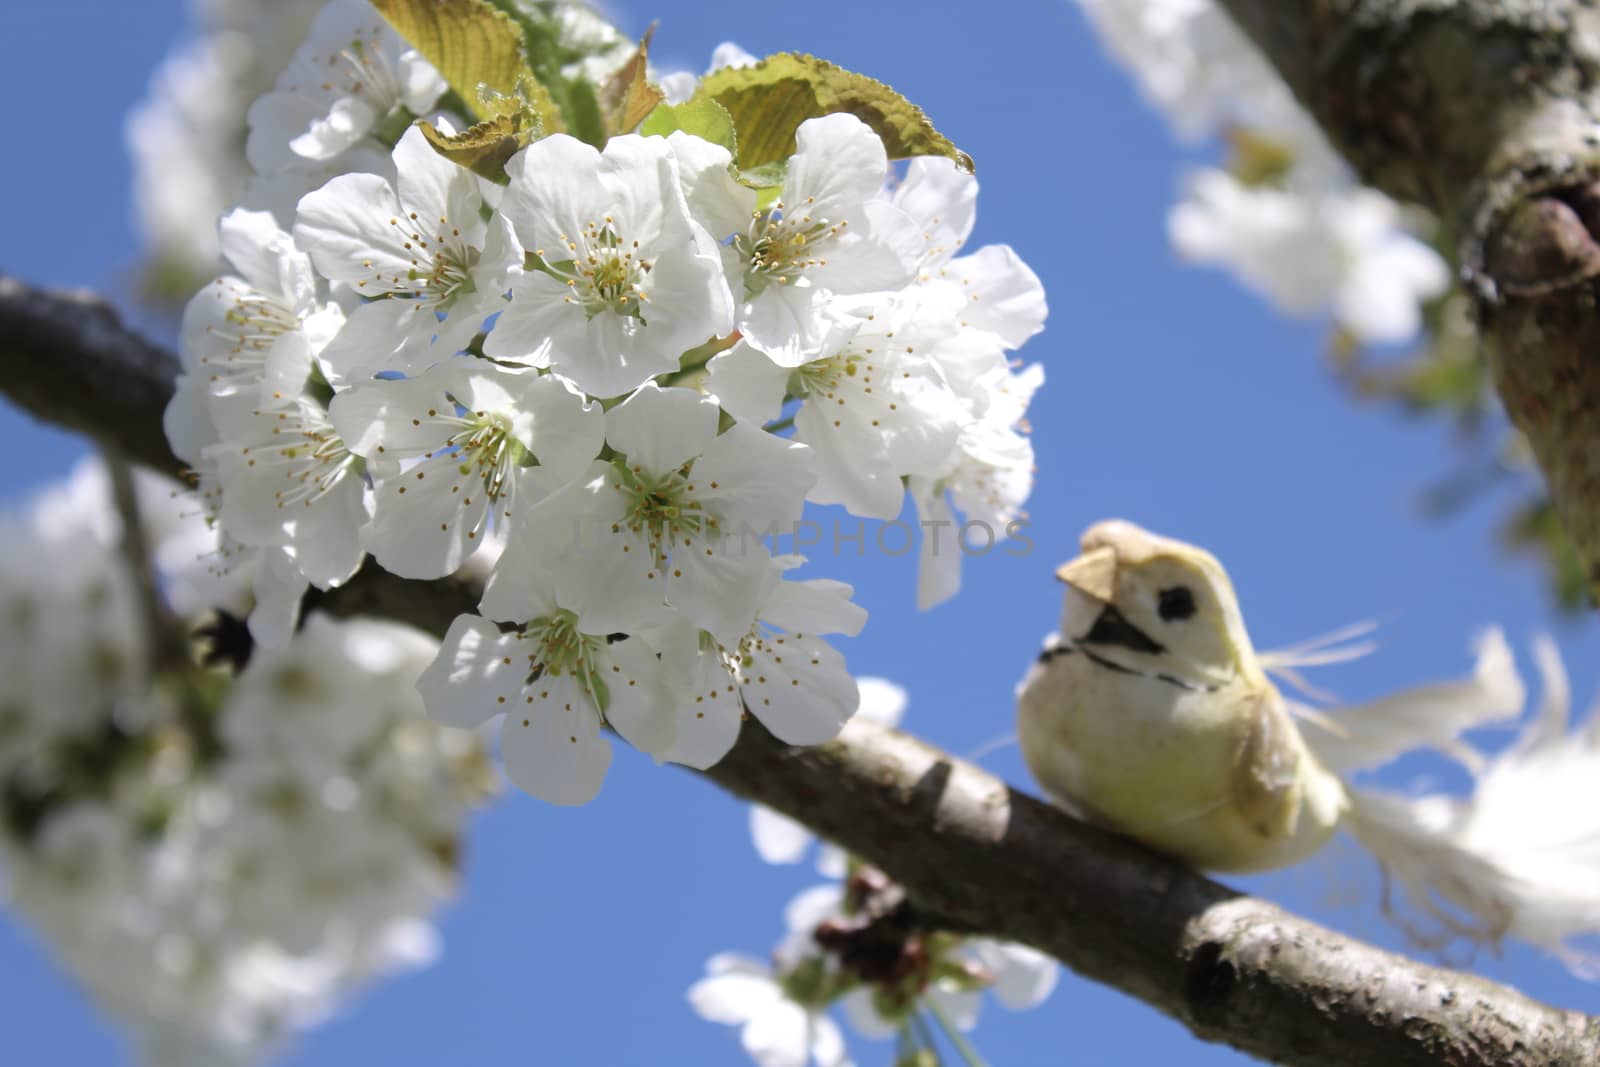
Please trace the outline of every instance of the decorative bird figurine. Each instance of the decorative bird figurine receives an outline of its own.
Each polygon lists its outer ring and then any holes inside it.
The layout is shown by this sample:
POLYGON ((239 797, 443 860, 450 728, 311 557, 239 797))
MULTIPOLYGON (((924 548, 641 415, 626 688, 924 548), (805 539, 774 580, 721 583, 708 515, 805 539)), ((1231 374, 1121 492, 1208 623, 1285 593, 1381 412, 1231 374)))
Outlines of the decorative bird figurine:
POLYGON ((1569 941, 1600 930, 1600 719, 1576 734, 1566 732, 1568 689, 1559 659, 1548 641, 1536 646, 1546 697, 1537 720, 1524 736, 1491 760, 1461 739, 1468 728, 1518 717, 1526 694, 1503 636, 1491 630, 1479 642, 1477 670, 1470 679, 1421 687, 1328 715, 1286 699, 1268 675, 1269 670, 1298 683, 1292 667, 1335 661, 1361 653, 1312 644, 1284 653, 1258 653, 1251 643, 1231 581, 1210 552, 1113 519, 1086 530, 1080 555, 1057 569, 1067 591, 1060 626, 1018 688, 1018 739, 1030 772, 1056 801, 1073 812, 1206 870, 1244 872, 1288 866, 1313 855, 1339 829, 1348 830, 1400 884, 1409 902, 1446 934, 1493 945, 1506 936, 1522 937, 1558 955, 1580 973, 1600 974, 1600 962, 1569 941), (1348 776, 1424 746, 1461 761, 1478 781, 1472 796, 1396 794, 1353 785, 1348 776))
POLYGON ((1046 649, 1019 693, 1019 743, 1030 770, 1047 791, 1088 818, 1208 870, 1253 871, 1293 864, 1319 849, 1335 830, 1348 806, 1343 785, 1309 753, 1283 699, 1260 665, 1227 574, 1212 555, 1190 545, 1153 535, 1128 522, 1110 521, 1091 527, 1082 540, 1083 554, 1056 571, 1067 587, 1061 633, 1046 649))

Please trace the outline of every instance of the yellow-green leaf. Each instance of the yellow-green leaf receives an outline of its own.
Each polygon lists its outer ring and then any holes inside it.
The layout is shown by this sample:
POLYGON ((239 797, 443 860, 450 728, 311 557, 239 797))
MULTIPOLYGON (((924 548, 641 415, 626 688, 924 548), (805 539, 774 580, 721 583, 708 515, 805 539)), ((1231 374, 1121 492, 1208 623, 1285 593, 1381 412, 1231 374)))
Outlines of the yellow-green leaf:
POLYGON ((737 141, 733 121, 727 110, 713 99, 694 99, 679 105, 661 104, 654 109, 639 128, 640 134, 665 136, 680 130, 724 147, 737 159, 737 141))
POLYGON ((808 55, 780 52, 751 67, 723 68, 703 78, 694 100, 715 100, 731 115, 738 138, 738 163, 747 169, 784 161, 796 150, 795 131, 807 119, 839 112, 854 114, 878 133, 891 159, 928 155, 947 156, 971 172, 973 161, 935 128, 923 111, 885 84, 808 55))
POLYGON ((598 94, 608 136, 631 132, 665 99, 665 94, 659 87, 649 82, 647 75, 647 60, 648 46, 656 28, 652 25, 644 34, 633 56, 606 80, 598 94))
POLYGON ((439 132, 432 123, 425 121, 419 123, 425 137, 437 152, 453 162, 497 183, 504 184, 509 180, 504 166, 515 153, 536 137, 537 133, 527 127, 525 113, 518 112, 498 116, 475 125, 457 134, 448 136, 439 132))
POLYGON ((538 118, 546 130, 559 129, 559 114, 544 88, 538 84, 526 62, 522 30, 518 23, 486 0, 372 0, 375 9, 410 43, 439 70, 446 81, 479 118, 495 119, 497 111, 485 109, 483 88, 500 97, 516 97, 520 83, 532 82, 538 118))

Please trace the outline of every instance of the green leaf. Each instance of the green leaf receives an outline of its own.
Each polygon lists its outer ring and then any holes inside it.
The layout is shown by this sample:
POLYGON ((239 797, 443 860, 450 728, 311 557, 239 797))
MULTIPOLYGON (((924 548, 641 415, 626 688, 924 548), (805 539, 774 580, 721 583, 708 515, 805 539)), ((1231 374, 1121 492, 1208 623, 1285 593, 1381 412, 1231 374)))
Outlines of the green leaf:
POLYGON ((885 84, 805 54, 780 52, 751 67, 723 68, 704 77, 693 99, 716 101, 728 111, 738 134, 738 165, 747 170, 786 160, 796 150, 795 131, 805 120, 827 114, 848 113, 859 117, 881 137, 891 160, 924 155, 946 156, 971 173, 973 160, 937 131, 924 112, 885 84))
POLYGON ((423 54, 480 119, 504 118, 505 106, 495 102, 513 98, 534 109, 541 129, 552 132, 561 129, 560 114, 549 94, 527 64, 522 26, 487 0, 372 0, 374 6, 395 30, 423 54))
POLYGON ((420 121, 423 134, 436 151, 449 160, 499 184, 506 184, 509 180, 505 166, 514 154, 537 137, 536 127, 528 128, 519 113, 497 117, 477 124, 458 134, 447 136, 439 132, 431 122, 420 121))
POLYGON ((513 19, 523 34, 524 53, 529 68, 553 100, 560 113, 562 125, 553 125, 546 119, 547 131, 562 129, 590 145, 603 146, 605 139, 605 125, 593 85, 579 77, 567 77, 562 71, 584 59, 609 52, 626 40, 619 32, 589 11, 587 20, 573 20, 573 5, 552 0, 491 0, 496 7, 513 19))
POLYGON ((665 99, 665 93, 657 86, 649 82, 647 75, 647 59, 648 47, 655 29, 653 24, 643 35, 635 52, 626 63, 609 77, 599 90, 598 97, 603 112, 607 134, 612 136, 631 132, 665 99))
POLYGON ((548 89, 531 72, 525 71, 519 76, 514 94, 508 96, 480 85, 477 112, 485 118, 494 119, 516 115, 524 127, 537 127, 532 139, 563 130, 561 111, 548 89))
POLYGON ((732 118, 724 107, 712 99, 695 99, 680 105, 659 104, 639 127, 640 134, 664 136, 680 130, 724 147, 737 159, 737 139, 732 118))
POLYGON ((521 75, 515 96, 506 96, 480 85, 478 111, 490 117, 457 134, 445 135, 428 122, 419 122, 425 136, 434 149, 446 158, 498 184, 507 184, 509 179, 504 166, 517 151, 546 134, 544 115, 559 115, 548 94, 530 74, 521 75))
POLYGON ((563 79, 562 84, 564 91, 563 114, 567 124, 567 131, 577 138, 596 147, 603 147, 606 139, 604 117, 593 85, 581 79, 563 79))

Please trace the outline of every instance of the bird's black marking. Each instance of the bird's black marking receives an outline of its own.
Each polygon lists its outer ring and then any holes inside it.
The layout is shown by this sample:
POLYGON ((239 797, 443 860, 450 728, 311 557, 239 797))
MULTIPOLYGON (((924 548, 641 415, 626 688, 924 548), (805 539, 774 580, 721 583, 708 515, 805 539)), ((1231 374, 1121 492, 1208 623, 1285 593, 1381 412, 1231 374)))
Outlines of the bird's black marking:
POLYGON ((1077 652, 1081 653, 1093 664, 1113 672, 1161 682, 1187 691, 1200 692, 1217 692, 1221 687, 1221 683, 1197 683, 1188 681, 1170 674, 1144 672, 1113 661, 1080 644, 1064 643, 1042 650, 1038 657, 1038 663, 1046 664, 1059 657, 1077 652))
POLYGON ((1127 620, 1113 605, 1106 605, 1088 632, 1076 640, 1081 644, 1119 647, 1142 654, 1159 655, 1165 652, 1165 648, 1127 620))
POLYGON ((1099 655, 1087 648, 1081 648, 1083 653, 1090 661, 1098 666, 1108 669, 1114 672, 1139 677, 1162 677, 1149 675, 1111 660, 1099 655))
POLYGON ((1186 586, 1180 585, 1159 590, 1158 596, 1158 614, 1162 620, 1168 622, 1185 620, 1193 616, 1197 609, 1192 590, 1186 586))

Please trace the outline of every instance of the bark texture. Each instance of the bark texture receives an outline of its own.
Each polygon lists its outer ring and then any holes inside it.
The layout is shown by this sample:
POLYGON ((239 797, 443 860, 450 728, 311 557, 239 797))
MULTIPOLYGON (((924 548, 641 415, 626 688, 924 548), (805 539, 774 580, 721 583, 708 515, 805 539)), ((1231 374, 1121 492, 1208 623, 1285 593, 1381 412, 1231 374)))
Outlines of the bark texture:
MULTIPOLYGON (((1600 1062, 1600 1020, 1552 1008, 1476 976, 1427 965, 1363 944, 1213 882, 1169 859, 1081 822, 908 735, 858 720, 833 743, 803 750, 784 746, 751 721, 732 752, 704 776, 731 792, 766 804, 810 826, 894 877, 928 918, 939 925, 1034 945, 1080 973, 1129 993, 1182 1022, 1200 1038, 1229 1044, 1264 1059, 1304 1067, 1380 1064, 1390 1067, 1582 1067, 1600 1062)), ((87 295, 44 292, 0 275, 0 390, 37 416, 93 434, 115 449, 169 473, 182 473, 163 440, 160 417, 177 370, 175 358, 121 328, 111 310, 87 295)), ((342 589, 319 596, 318 607, 338 613, 385 615, 441 635, 455 615, 474 608, 479 590, 472 579, 409 582, 369 567, 342 589)))
POLYGON ((1600 9, 1593 0, 1219 0, 1263 50, 1364 180, 1401 200, 1423 204, 1440 216, 1474 300, 1481 337, 1505 409, 1532 446, 1556 507, 1587 569, 1591 596, 1600 601, 1600 231, 1600 9))

